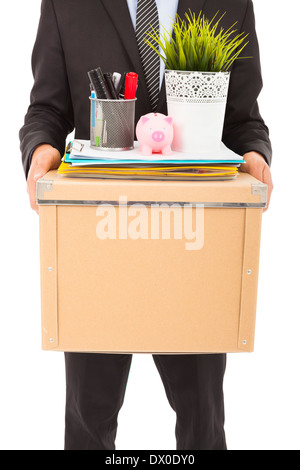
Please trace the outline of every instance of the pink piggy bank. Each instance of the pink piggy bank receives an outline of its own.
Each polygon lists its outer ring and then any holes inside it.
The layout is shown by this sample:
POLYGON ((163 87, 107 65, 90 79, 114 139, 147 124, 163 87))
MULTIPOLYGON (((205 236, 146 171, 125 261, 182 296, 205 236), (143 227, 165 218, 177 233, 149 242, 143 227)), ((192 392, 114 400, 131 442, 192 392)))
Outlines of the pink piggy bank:
POLYGON ((154 153, 162 153, 162 155, 168 156, 172 155, 171 145, 173 141, 174 133, 172 122, 174 122, 172 118, 159 113, 151 113, 144 116, 142 116, 137 125, 136 129, 136 133, 140 146, 140 151, 143 156, 150 156, 154 153))

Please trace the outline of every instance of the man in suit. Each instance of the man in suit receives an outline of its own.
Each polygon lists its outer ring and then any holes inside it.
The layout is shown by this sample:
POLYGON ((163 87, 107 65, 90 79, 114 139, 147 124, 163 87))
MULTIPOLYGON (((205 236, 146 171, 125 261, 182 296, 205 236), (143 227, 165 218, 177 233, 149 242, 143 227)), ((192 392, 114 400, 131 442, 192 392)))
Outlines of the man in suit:
MULTIPOLYGON (((50 170, 58 167, 64 152, 66 137, 76 128, 75 138, 89 139, 89 86, 87 71, 100 66, 103 71, 134 71, 139 74, 140 82, 137 98, 136 120, 153 110, 135 32, 138 3, 145 0, 42 0, 42 12, 32 60, 35 81, 31 95, 31 103, 20 134, 22 156, 31 206, 38 211, 35 193, 37 180, 50 170)), ((198 15, 202 10, 207 18, 213 18, 217 11, 227 12, 222 21, 222 27, 227 28, 237 21, 239 31, 249 33, 249 41, 245 54, 253 59, 239 60, 233 66, 224 128, 223 141, 231 149, 244 156, 246 162, 242 169, 269 185, 269 199, 273 188, 270 167, 272 153, 268 130, 260 114, 257 101, 262 85, 259 53, 252 0, 149 0, 145 3, 156 3, 161 23, 177 11, 181 17, 190 9, 198 15)), ((126 355, 78 354, 69 353, 65 354, 67 387, 65 449, 96 450, 114 449, 118 414, 123 402, 132 356, 126 355)), ((226 355, 154 356, 154 360, 163 382, 169 402, 177 415, 176 436, 178 449, 225 450, 223 383, 226 364, 226 355)), ((160 92, 155 111, 167 114, 165 90, 162 80, 163 70, 161 65, 160 76, 160 92)))

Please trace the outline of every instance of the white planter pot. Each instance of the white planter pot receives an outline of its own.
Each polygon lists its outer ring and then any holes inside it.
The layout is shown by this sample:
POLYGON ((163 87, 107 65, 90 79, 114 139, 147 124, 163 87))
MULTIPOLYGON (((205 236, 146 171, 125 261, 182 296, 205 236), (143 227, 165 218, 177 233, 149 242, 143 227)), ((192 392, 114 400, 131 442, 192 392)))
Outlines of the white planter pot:
POLYGON ((196 72, 174 71, 165 71, 168 110, 168 114, 173 117, 174 131, 174 139, 172 147, 174 151, 189 153, 198 153, 219 151, 221 145, 230 77, 230 72, 196 72))

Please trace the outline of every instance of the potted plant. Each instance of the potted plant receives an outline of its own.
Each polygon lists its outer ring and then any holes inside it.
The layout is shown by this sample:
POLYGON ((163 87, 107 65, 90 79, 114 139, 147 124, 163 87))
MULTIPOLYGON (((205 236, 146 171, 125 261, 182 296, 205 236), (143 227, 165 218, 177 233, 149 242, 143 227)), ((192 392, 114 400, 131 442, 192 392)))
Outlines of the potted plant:
POLYGON ((230 78, 230 69, 235 60, 241 57, 241 53, 248 43, 244 42, 248 35, 244 33, 236 34, 235 23, 226 31, 220 27, 220 23, 225 14, 218 19, 219 11, 210 22, 201 12, 198 16, 190 11, 183 20, 177 15, 173 25, 174 35, 170 34, 163 26, 161 35, 153 29, 147 35, 161 47, 159 53, 146 38, 148 45, 154 49, 164 61, 166 68, 165 74, 168 110, 168 114, 173 117, 174 127, 174 133, 173 150, 183 152, 201 153, 205 151, 212 152, 220 150, 230 78))

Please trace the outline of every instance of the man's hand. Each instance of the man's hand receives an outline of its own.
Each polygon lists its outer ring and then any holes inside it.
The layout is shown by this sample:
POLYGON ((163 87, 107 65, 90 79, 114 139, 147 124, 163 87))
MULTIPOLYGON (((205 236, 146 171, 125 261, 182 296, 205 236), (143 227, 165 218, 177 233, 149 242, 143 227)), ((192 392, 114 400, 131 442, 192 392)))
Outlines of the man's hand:
POLYGON ((36 200, 36 189, 37 181, 45 175, 48 171, 56 169, 60 166, 61 158, 59 151, 51 146, 52 145, 44 144, 36 148, 32 156, 32 161, 27 180, 27 190, 29 195, 31 208, 38 213, 38 206, 36 200))
POLYGON ((266 162, 263 156, 256 152, 252 151, 244 155, 244 159, 246 163, 241 165, 241 171, 249 173, 251 175, 268 186, 268 197, 267 206, 264 212, 268 209, 270 203, 271 195, 273 190, 273 186, 272 177, 269 165, 266 162))

